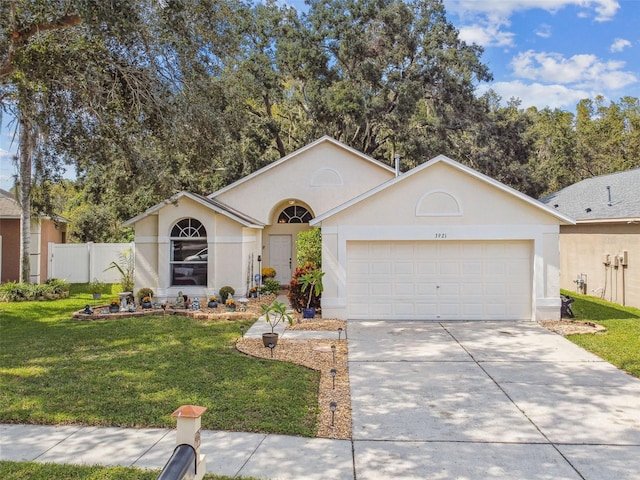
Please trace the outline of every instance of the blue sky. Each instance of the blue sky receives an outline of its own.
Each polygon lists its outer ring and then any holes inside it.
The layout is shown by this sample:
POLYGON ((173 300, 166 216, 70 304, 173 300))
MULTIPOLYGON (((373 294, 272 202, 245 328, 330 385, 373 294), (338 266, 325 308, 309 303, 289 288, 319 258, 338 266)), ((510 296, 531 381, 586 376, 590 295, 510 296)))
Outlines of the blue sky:
MULTIPOLYGON (((479 93, 492 88, 506 101, 512 97, 521 98, 523 107, 535 106, 539 108, 549 107, 572 111, 580 99, 603 95, 606 99, 616 101, 625 96, 640 97, 640 0, 444 0, 449 19, 458 29, 463 40, 483 46, 485 50, 482 60, 488 65, 494 76, 494 82, 479 86, 479 93)), ((10 145, 12 131, 5 125, 8 119, 5 115, 0 133, 0 188, 10 189, 15 169, 10 159, 16 147, 10 145)), ((305 9, 303 0, 288 0, 289 5, 305 9)))

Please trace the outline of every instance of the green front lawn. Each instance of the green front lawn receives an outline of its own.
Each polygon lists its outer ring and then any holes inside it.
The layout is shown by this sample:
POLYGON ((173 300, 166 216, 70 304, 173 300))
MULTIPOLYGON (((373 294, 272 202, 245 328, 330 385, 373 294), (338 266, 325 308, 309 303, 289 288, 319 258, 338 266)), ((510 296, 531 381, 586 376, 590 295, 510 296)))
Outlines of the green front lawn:
POLYGON ((594 353, 614 365, 640 379, 640 309, 613 304, 593 297, 579 295, 572 292, 562 292, 574 298, 575 302, 572 306, 576 321, 591 321, 606 327, 607 331, 603 333, 590 335, 571 335, 567 337, 571 341, 594 353))
POLYGON ((279 433, 293 435, 313 436, 315 431, 319 374, 301 366, 248 357, 235 350, 234 343, 240 332, 240 325, 249 326, 252 322, 213 322, 174 316, 151 316, 142 318, 98 321, 79 321, 70 319, 72 312, 93 301, 85 288, 74 286, 69 299, 43 302, 1 303, 0 311, 0 423, 66 424, 132 427, 175 427, 175 420, 169 416, 179 405, 192 404, 208 407, 202 419, 203 429, 279 433))
MULTIPOLYGON (((124 467, 109 467, 50 464, 31 462, 12 462, 0 461, 0 477, 4 480, 126 480, 155 480, 160 472, 155 470, 146 470, 124 467)), ((204 480, 231 480, 231 477, 206 474, 204 480)))

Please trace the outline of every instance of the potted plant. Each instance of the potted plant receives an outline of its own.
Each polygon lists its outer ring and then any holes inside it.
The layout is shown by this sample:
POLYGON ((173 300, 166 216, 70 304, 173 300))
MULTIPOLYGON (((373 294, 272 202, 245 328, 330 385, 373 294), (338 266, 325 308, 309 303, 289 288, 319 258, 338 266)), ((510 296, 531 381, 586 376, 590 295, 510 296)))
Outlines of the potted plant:
POLYGON ((255 287, 251 287, 249 291, 249 298, 256 298, 257 296, 258 291, 258 287, 254 286, 255 287))
POLYGON ((293 317, 287 312, 286 305, 282 302, 274 301, 271 305, 261 304, 261 307, 267 323, 271 326, 271 332, 262 333, 263 346, 267 347, 271 344, 276 345, 278 341, 279 334, 274 331, 275 326, 282 321, 286 320, 291 326, 293 322, 293 317))
POLYGON ((275 277, 276 275, 276 271, 274 268, 270 267, 263 267, 261 271, 262 280, 264 283, 264 281, 275 277))
POLYGON ((152 307, 151 297, 147 296, 146 296, 142 298, 140 303, 143 309, 151 309, 152 307))
POLYGON ((209 297, 207 306, 209 307, 207 308, 217 308, 218 304, 217 301, 217 297, 214 295, 213 295, 209 297))
POLYGON ((120 310, 120 303, 119 299, 112 299, 109 306, 109 312, 112 313, 118 313, 120 310))
POLYGON ((101 295, 105 288, 105 284, 104 283, 97 280, 95 277, 93 281, 89 283, 89 290, 92 295, 94 300, 97 300, 101 298, 101 295))
POLYGON ((236 303, 234 299, 232 298, 228 298, 225 302, 225 304, 227 311, 235 311, 236 309, 236 303))
POLYGON ((302 309, 303 318, 315 318, 315 308, 311 307, 311 303, 313 294, 317 297, 322 293, 323 287, 322 278, 324 274, 321 270, 317 269, 305 274, 300 277, 301 289, 302 292, 309 290, 309 293, 307 303, 307 307, 302 309))
POLYGON ((140 289, 137 293, 137 297, 140 305, 142 305, 146 298, 149 303, 151 303, 151 300, 154 295, 153 289, 146 287, 140 289))

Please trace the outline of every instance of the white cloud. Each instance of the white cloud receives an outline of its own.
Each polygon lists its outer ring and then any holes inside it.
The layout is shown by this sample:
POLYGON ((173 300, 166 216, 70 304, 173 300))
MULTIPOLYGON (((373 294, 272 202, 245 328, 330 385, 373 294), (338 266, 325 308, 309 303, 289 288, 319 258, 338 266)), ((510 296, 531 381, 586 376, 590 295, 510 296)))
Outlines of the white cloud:
POLYGON ((535 30, 535 34, 540 37, 545 38, 550 38, 552 35, 551 30, 551 26, 547 24, 542 24, 535 30))
MULTIPOLYGON (((593 16, 598 21, 612 20, 620 6, 617 0, 457 0, 444 0, 447 11, 458 15, 461 19, 460 38, 468 43, 476 43, 485 47, 494 46, 513 46, 515 34, 504 29, 510 27, 510 17, 516 12, 538 9, 546 10, 553 13, 565 7, 572 5, 586 9, 578 12, 578 16, 593 16)), ((550 37, 550 28, 541 27, 535 34, 545 38, 550 37)))
POLYGON ((584 54, 576 55, 566 58, 561 54, 552 52, 535 52, 530 50, 518 54, 513 58, 511 65, 517 78, 538 81, 548 83, 556 83, 566 85, 572 85, 577 88, 594 90, 609 89, 618 89, 640 81, 635 74, 623 70, 626 62, 618 61, 603 61, 591 54, 584 54))
POLYGON ((502 26, 509 25, 509 21, 487 21, 471 25, 463 26, 459 29, 459 38, 469 44, 473 43, 485 46, 513 46, 515 34, 501 30, 502 26))
POLYGON ((611 20, 616 14, 620 6, 617 0, 481 0, 445 0, 445 5, 448 11, 453 12, 463 17, 472 17, 478 14, 491 14, 500 16, 504 18, 508 18, 515 12, 533 9, 543 9, 553 13, 563 8, 573 5, 584 9, 578 14, 581 16, 591 11, 594 14, 597 21, 604 21, 611 20))
POLYGON ((628 40, 620 38, 616 38, 610 47, 610 51, 613 52, 621 52, 624 48, 633 46, 632 45, 632 43, 628 40))
POLYGON ((484 86, 478 89, 479 94, 486 92, 490 88, 501 96, 503 105, 512 98, 519 98, 521 101, 521 108, 526 108, 534 106, 540 109, 547 107, 554 109, 572 110, 581 99, 594 97, 597 93, 590 91, 577 88, 571 88, 560 84, 525 83, 519 80, 511 82, 497 82, 493 84, 484 86))

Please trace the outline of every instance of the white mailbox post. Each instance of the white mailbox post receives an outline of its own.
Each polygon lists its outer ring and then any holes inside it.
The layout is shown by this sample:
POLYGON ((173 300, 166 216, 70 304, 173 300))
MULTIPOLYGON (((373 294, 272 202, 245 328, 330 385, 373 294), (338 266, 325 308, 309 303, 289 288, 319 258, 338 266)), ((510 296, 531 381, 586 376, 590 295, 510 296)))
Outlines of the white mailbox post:
POLYGON ((206 455, 200 455, 201 435, 201 416, 208 409, 205 407, 190 405, 185 405, 177 409, 171 416, 177 418, 177 422, 176 445, 188 444, 193 447, 196 455, 196 473, 195 480, 201 480, 205 474, 206 466, 206 455))

